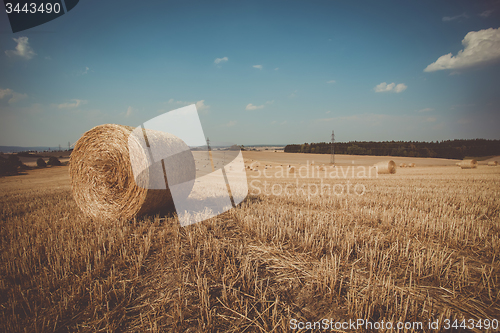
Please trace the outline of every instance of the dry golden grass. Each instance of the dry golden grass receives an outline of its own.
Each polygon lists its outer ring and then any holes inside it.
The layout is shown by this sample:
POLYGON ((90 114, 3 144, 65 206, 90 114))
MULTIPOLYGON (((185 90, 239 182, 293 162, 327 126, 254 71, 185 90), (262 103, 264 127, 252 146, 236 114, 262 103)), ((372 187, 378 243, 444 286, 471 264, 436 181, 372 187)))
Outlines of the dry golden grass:
MULTIPOLYGON (((448 167, 401 169, 394 175, 383 175, 370 179, 349 179, 351 185, 362 184, 367 188, 364 195, 336 195, 329 193, 312 197, 294 192, 295 179, 249 178, 280 185, 291 183, 288 196, 250 195, 239 207, 207 221, 181 229, 174 217, 150 216, 133 221, 109 223, 85 218, 76 205, 70 193, 68 177, 59 174, 68 167, 55 167, 32 174, 1 179, 0 252, 0 332, 19 332, 115 331, 124 332, 163 331, 186 332, 290 332, 290 319, 309 321, 365 318, 375 321, 420 321, 427 323, 429 319, 499 319, 500 307, 500 189, 498 185, 500 169, 480 166, 470 170, 448 167), (45 182, 21 183, 23 177, 34 177, 45 182), (50 187, 51 176, 56 185, 50 187)), ((346 183, 346 179, 324 181, 330 184, 346 183)), ((300 183, 317 183, 318 179, 300 179, 300 183)), ((249 176, 257 177, 258 172, 248 172, 249 176)))

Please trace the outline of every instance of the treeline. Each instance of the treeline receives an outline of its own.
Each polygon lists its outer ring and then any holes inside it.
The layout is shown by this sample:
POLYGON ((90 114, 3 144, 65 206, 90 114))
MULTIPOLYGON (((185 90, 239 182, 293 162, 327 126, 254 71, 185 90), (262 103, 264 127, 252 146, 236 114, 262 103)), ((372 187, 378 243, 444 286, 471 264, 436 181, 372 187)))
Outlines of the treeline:
MULTIPOLYGON (((336 154, 363 155, 390 156, 415 157, 431 157, 457 159, 462 159, 467 156, 479 157, 484 156, 500 155, 500 140, 473 139, 471 140, 453 140, 429 142, 397 141, 375 142, 360 142, 356 141, 346 142, 336 142, 334 148, 336 154)), ((283 151, 293 153, 306 153, 331 154, 331 143, 327 142, 320 143, 309 143, 287 145, 283 151)))
MULTIPOLYGON (((23 156, 22 153, 16 154, 7 154, 5 155, 0 153, 0 176, 16 175, 26 170, 33 169, 33 168, 26 165, 20 160, 19 156, 23 156)), ((53 166, 61 166, 62 164, 58 158, 51 156, 47 163, 41 156, 36 160, 37 168, 43 168, 48 165, 53 166)), ((33 155, 30 157, 38 157, 37 155, 33 155)))

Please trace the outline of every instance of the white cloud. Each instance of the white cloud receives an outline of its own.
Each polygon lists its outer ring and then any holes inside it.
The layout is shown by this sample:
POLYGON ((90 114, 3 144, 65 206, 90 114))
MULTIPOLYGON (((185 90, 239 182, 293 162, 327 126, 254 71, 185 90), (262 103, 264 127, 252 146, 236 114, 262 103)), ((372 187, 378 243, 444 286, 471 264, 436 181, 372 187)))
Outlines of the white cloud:
POLYGON ((32 49, 29 44, 28 39, 28 37, 21 37, 17 38, 13 38, 13 39, 17 44, 15 50, 7 50, 5 51, 6 55, 10 57, 14 56, 18 56, 28 60, 34 57, 36 54, 32 49))
POLYGON ((468 17, 469 16, 465 13, 463 13, 461 14, 456 16, 450 17, 446 16, 442 18, 443 23, 444 22, 448 22, 460 19, 462 18, 467 19, 468 17))
POLYGON ((484 11, 478 15, 485 18, 490 16, 493 11, 494 10, 486 10, 484 11))
POLYGON ((462 41, 464 49, 459 51, 456 56, 452 56, 452 53, 447 54, 440 57, 433 63, 427 66, 424 70, 424 72, 430 72, 447 69, 454 69, 465 68, 500 60, 500 29, 489 28, 484 30, 476 31, 472 31, 467 34, 462 41))
POLYGON ((275 101, 273 100, 269 101, 267 101, 264 103, 270 105, 274 104, 275 101))
POLYGON ((71 109, 76 108, 82 105, 87 103, 87 101, 85 100, 73 99, 70 101, 74 101, 71 103, 63 103, 56 106, 60 109, 71 109))
POLYGON ((418 111, 419 112, 429 112, 435 110, 432 108, 424 108, 418 111))
POLYGON ((214 61, 215 64, 220 64, 228 61, 228 57, 224 57, 222 58, 216 58, 214 61))
POLYGON ((398 93, 402 92, 407 89, 407 86, 405 84, 401 83, 399 84, 397 84, 394 90, 397 94, 398 93))
POLYGON ((89 67, 85 67, 85 71, 82 72, 82 75, 84 75, 88 73, 89 69, 89 67))
POLYGON ((208 110, 210 106, 204 104, 204 100, 200 100, 195 103, 196 105, 197 110, 200 111, 204 111, 208 110))
POLYGON ((329 80, 331 81, 328 81, 325 83, 332 84, 337 82, 334 80, 329 80))
MULTIPOLYGON (((205 104, 205 100, 200 100, 196 102, 184 101, 177 101, 172 98, 170 100, 169 98, 168 104, 174 104, 179 107, 188 105, 195 104, 198 111, 209 111, 207 110, 211 107, 210 106, 205 104)), ((160 110, 159 112, 164 112, 164 110, 160 110)))
POLYGON ((436 120, 436 118, 434 117, 430 117, 426 118, 426 121, 429 122, 435 122, 436 120))
POLYGON ((346 116, 335 117, 327 118, 323 118, 315 119, 316 122, 329 122, 333 121, 338 122, 344 121, 351 122, 356 122, 367 123, 373 126, 376 125, 380 125, 382 122, 391 118, 389 115, 381 114, 365 113, 365 114, 346 116))
POLYGON ((255 110, 264 108, 264 105, 257 106, 252 104, 253 103, 249 103, 246 107, 246 110, 255 110))
POLYGON ((288 97, 291 98, 295 98, 297 95, 298 90, 295 90, 295 91, 291 93, 288 97))
POLYGON ((260 69, 260 70, 264 67, 261 65, 254 65, 253 68, 260 69))
POLYGON ((279 67, 277 67, 274 69, 275 71, 279 70, 279 67))
POLYGON ((125 117, 127 118, 131 116, 134 110, 133 109, 130 105, 127 109, 126 114, 125 112, 125 117))
POLYGON ((376 92, 381 92, 390 91, 394 88, 395 84, 393 83, 389 84, 389 86, 386 82, 382 82, 374 88, 376 92))
POLYGON ((238 121, 233 120, 229 121, 226 125, 225 123, 225 126, 230 127, 234 126, 237 122, 238 121))
POLYGON ((387 84, 386 82, 383 82, 379 84, 374 88, 375 92, 394 92, 399 93, 407 89, 407 86, 403 83, 396 84, 394 83, 387 84))
POLYGON ((2 99, 10 96, 9 100, 8 98, 8 103, 11 104, 16 102, 22 99, 27 98, 27 94, 21 94, 16 92, 11 89, 1 89, 0 87, 0 99, 2 99))

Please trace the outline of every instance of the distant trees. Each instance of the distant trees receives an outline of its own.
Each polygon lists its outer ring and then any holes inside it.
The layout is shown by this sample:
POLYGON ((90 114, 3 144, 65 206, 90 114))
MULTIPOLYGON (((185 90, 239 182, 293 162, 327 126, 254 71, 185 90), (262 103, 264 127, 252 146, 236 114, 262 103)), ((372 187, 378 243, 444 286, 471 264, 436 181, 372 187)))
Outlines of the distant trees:
POLYGON ((19 171, 27 168, 27 166, 22 163, 18 156, 13 154, 9 154, 5 159, 5 155, 1 156, 0 157, 0 176, 9 175, 13 175, 18 174, 19 171))
MULTIPOLYGON (((343 142, 335 143, 335 153, 340 154, 363 155, 394 156, 411 157, 436 157, 443 158, 462 159, 467 156, 475 156, 473 157, 500 155, 500 140, 472 139, 474 140, 450 140, 438 142, 412 142, 399 141, 373 142, 343 142)), ((287 145, 284 150, 285 152, 298 153, 311 153, 330 154, 332 145, 328 142, 321 143, 310 143, 287 145)))

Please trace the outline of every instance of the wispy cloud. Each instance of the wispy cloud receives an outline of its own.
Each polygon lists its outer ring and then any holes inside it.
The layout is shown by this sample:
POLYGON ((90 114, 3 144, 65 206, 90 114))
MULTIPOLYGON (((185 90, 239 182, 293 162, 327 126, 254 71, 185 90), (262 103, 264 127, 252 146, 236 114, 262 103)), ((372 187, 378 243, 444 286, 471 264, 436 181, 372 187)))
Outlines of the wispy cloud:
POLYGON ((376 126, 380 125, 385 121, 391 120, 391 116, 384 114, 380 114, 366 113, 364 114, 355 115, 347 116, 343 116, 327 118, 321 118, 313 120, 318 123, 329 122, 334 122, 338 123, 345 122, 353 122, 365 124, 369 124, 371 126, 376 126))
POLYGON ((436 118, 434 117, 430 117, 426 118, 426 121, 429 122, 435 122, 436 120, 436 118))
POLYGON ((297 95, 298 90, 295 90, 295 91, 291 93, 288 97, 291 98, 295 98, 297 95))
POLYGON ((205 104, 205 100, 199 100, 201 101, 197 101, 195 104, 198 111, 207 111, 210 107, 210 106, 205 104))
POLYGON ((235 125, 236 125, 237 121, 233 120, 230 121, 224 125, 227 127, 231 127, 235 125))
POLYGON ((17 44, 15 48, 15 50, 6 50, 5 52, 7 56, 12 57, 18 56, 20 57, 28 60, 33 58, 36 54, 30 46, 28 41, 28 37, 21 37, 17 38, 13 38, 13 39, 17 44))
POLYGON ((279 67, 277 67, 274 69, 275 71, 279 70, 279 67))
POLYGON ((431 72, 440 70, 465 68, 489 63, 500 60, 500 29, 489 28, 484 30, 476 31, 472 31, 467 34, 462 41, 464 49, 459 51, 455 57, 450 53, 440 57, 433 63, 427 66, 424 70, 424 72, 431 72))
POLYGON ((429 112, 435 110, 432 108, 425 108, 418 110, 418 112, 429 112))
POLYGON ((269 101, 267 101, 264 103, 270 105, 274 104, 275 101, 273 100, 269 101))
POLYGON ((217 58, 214 60, 214 64, 217 64, 218 65, 228 61, 228 57, 225 57, 221 58, 217 58))
MULTIPOLYGON (((202 112, 202 110, 205 114, 209 110, 210 106, 205 104, 205 100, 200 100, 196 102, 188 101, 177 101, 172 98, 167 102, 169 105, 173 105, 176 107, 180 107, 195 104, 198 112, 202 112)), ((158 111, 159 113, 164 112, 166 111, 162 109, 158 111)))
POLYGON ((82 105, 87 103, 87 101, 85 100, 76 99, 72 99, 73 102, 69 103, 63 103, 56 106, 60 109, 73 109, 78 107, 82 105))
POLYGON ((489 17, 493 12, 493 10, 486 10, 484 11, 478 15, 484 18, 489 17))
POLYGON ((130 105, 127 109, 126 114, 125 112, 125 117, 128 118, 133 114, 134 110, 130 105))
POLYGON ((254 105, 251 103, 249 103, 246 107, 245 109, 248 110, 255 110, 264 108, 264 105, 258 105, 260 106, 254 105))
POLYGON ((462 13, 462 14, 455 16, 451 17, 447 16, 443 17, 442 20, 444 22, 448 22, 460 19, 462 18, 467 19, 468 17, 469 16, 465 13, 462 13))
POLYGON ((254 65, 253 68, 260 69, 260 70, 264 67, 261 65, 254 65))
POLYGON ((328 84, 332 84, 337 82, 335 80, 331 80, 326 82, 328 84))
POLYGON ((374 88, 375 92, 393 92, 398 93, 402 92, 407 89, 407 86, 403 83, 396 84, 394 83, 387 84, 386 82, 383 82, 379 84, 374 88))
POLYGON ((0 87, 0 100, 4 98, 6 98, 10 97, 7 102, 10 104, 12 104, 22 99, 27 98, 27 94, 21 94, 16 92, 11 89, 1 89, 0 87))

